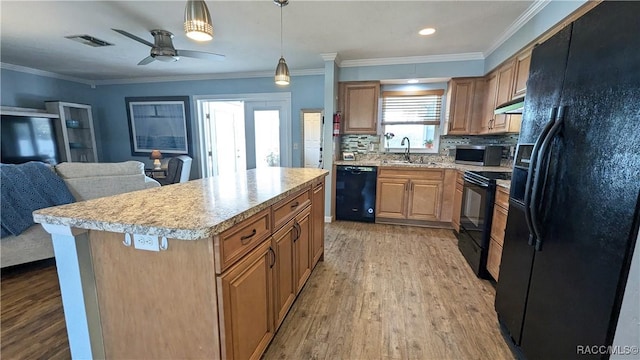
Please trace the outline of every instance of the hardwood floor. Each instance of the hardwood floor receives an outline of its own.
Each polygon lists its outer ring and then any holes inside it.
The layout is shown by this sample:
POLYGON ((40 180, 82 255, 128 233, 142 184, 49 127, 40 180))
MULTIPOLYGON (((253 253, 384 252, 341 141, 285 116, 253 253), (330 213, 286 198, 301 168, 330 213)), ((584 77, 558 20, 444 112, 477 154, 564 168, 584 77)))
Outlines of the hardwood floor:
MULTIPOLYGON (((514 359, 500 332, 493 305, 495 291, 489 282, 475 277, 458 250, 451 230, 345 222, 327 224, 324 262, 319 263, 263 357, 267 359, 514 359)), ((60 359, 70 358, 55 266, 20 273, 3 274, 1 288, 1 359, 32 359, 37 358, 60 359)))
POLYGON ((52 261, 27 265, 3 271, 0 283, 0 304, 1 308, 0 325, 0 358, 5 359, 71 359, 56 269, 52 261))
POLYGON ((514 359, 513 355, 501 335, 493 305, 495 290, 488 281, 477 279, 458 250, 456 240, 451 230, 345 222, 336 222, 326 227, 325 261, 319 263, 264 356, 267 359, 514 359))

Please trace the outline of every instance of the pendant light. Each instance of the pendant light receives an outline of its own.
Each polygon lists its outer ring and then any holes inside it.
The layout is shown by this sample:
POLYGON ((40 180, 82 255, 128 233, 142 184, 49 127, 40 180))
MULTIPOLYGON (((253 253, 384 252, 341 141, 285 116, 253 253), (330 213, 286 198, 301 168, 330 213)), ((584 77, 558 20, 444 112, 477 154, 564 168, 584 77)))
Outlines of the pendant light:
POLYGON ((184 29, 187 36, 192 39, 198 41, 208 41, 213 39, 213 27, 211 23, 211 18, 206 3, 202 0, 188 0, 185 10, 185 16, 184 29))
POLYGON ((282 12, 282 8, 288 4, 290 0, 273 0, 276 5, 280 7, 281 23, 281 56, 278 62, 275 74, 275 83, 278 85, 290 85, 290 73, 287 65, 285 60, 283 56, 283 29, 282 12))

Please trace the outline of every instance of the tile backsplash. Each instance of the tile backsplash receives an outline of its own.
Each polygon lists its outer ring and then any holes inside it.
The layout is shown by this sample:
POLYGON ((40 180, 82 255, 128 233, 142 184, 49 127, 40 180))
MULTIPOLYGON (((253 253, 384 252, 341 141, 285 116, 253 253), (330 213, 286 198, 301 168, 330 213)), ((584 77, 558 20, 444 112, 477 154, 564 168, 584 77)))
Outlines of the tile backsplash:
MULTIPOLYGON (((455 149, 457 145, 500 145, 504 147, 503 158, 508 158, 510 152, 510 148, 516 146, 518 139, 518 134, 507 134, 505 135, 483 135, 457 136, 449 135, 440 137, 440 149, 439 154, 423 154, 423 156, 442 156, 455 157, 455 149)), ((353 152, 357 154, 380 155, 384 155, 383 143, 380 136, 374 135, 342 135, 340 143, 340 152, 353 152)))

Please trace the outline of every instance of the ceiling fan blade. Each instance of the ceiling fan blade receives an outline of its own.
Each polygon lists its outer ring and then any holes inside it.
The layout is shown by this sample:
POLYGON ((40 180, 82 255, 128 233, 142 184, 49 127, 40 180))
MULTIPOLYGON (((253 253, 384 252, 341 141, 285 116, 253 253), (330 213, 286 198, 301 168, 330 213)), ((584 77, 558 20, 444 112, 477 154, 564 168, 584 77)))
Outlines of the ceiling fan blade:
POLYGON ((187 50, 176 50, 178 56, 197 58, 201 59, 210 60, 224 60, 226 56, 225 55, 213 53, 197 51, 187 50))
POLYGON ((139 42, 151 47, 155 46, 154 45, 154 44, 137 36, 134 35, 123 30, 117 29, 113 29, 112 27, 112 30, 132 39, 139 42))
POLYGON ((147 57, 140 61, 137 65, 145 65, 150 63, 154 61, 155 59, 154 57, 150 56, 147 57))

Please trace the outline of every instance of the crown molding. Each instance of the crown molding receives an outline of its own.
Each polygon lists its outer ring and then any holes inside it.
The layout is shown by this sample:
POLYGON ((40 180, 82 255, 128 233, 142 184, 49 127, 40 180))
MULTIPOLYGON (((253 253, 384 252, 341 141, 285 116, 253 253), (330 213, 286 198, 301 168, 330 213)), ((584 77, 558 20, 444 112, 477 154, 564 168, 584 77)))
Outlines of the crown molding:
POLYGON ((325 62, 329 61, 333 61, 337 63, 341 61, 340 60, 337 52, 333 52, 331 53, 324 53, 320 54, 320 55, 325 62))
MULTIPOLYGON (((128 84, 163 82, 186 81, 207 80, 230 79, 255 78, 270 77, 274 76, 272 71, 253 72, 223 73, 218 74, 156 77, 116 79, 104 80, 90 80, 77 78, 32 68, 0 62, 0 68, 41 76, 48 77, 80 83, 92 86, 105 85, 128 84)), ((302 70, 291 70, 291 76, 301 76, 324 75, 324 69, 306 69, 302 70)))
POLYGON ((490 55, 509 39, 536 15, 545 7, 549 4, 551 0, 535 0, 514 22, 487 50, 482 53, 485 58, 490 55))
POLYGON ((77 78, 59 74, 52 72, 31 68, 13 64, 5 63, 0 62, 0 68, 29 74, 59 79, 89 85, 93 87, 96 83, 93 81, 85 79, 77 78))
POLYGON ((441 55, 416 56, 404 57, 384 58, 351 60, 343 60, 339 66, 344 67, 372 66, 389 65, 417 64, 422 63, 444 62, 455 61, 484 60, 482 53, 476 52, 472 53, 451 54, 441 55))
MULTIPOLYGON (((209 80, 239 79, 252 78, 258 78, 273 77, 274 73, 271 71, 262 71, 258 72, 247 72, 225 73, 201 75, 177 76, 156 77, 134 78, 95 81, 96 85, 107 85, 132 84, 162 82, 190 81, 209 80)), ((324 69, 307 69, 305 70, 294 70, 290 71, 291 76, 301 76, 324 75, 324 69)))

